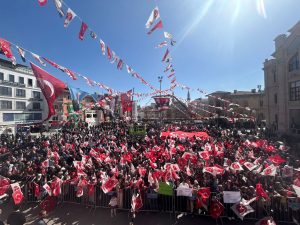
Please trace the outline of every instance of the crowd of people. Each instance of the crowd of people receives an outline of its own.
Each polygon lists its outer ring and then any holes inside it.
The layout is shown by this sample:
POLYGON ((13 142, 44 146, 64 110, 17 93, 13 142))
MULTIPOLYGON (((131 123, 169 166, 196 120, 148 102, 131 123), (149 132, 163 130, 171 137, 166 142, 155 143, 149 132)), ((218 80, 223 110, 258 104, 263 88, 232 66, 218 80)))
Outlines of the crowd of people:
MULTIPOLYGON (((85 191, 91 194, 94 187, 99 187, 105 193, 117 190, 129 189, 133 190, 132 211, 134 215, 141 207, 143 200, 138 198, 139 194, 150 189, 159 193, 159 183, 164 182, 171 183, 175 189, 181 186, 193 188, 193 196, 189 198, 189 210, 192 212, 205 206, 204 200, 198 192, 202 188, 207 188, 221 201, 222 191, 240 191, 243 199, 250 200, 255 197, 267 200, 273 196, 290 197, 299 198, 292 185, 300 187, 300 160, 290 155, 288 146, 281 142, 265 140, 263 134, 258 130, 254 129, 248 130, 231 128, 226 129, 216 126, 188 124, 171 124, 162 126, 155 124, 144 124, 146 128, 146 136, 140 136, 129 134, 130 124, 123 122, 112 122, 94 126, 88 126, 82 122, 74 126, 65 125, 61 132, 52 135, 35 138, 30 135, 18 136, 13 138, 7 137, 1 139, 0 150, 2 155, 0 173, 0 195, 12 195, 8 184, 19 182, 21 186, 30 182, 36 196, 41 195, 59 196, 61 192, 61 187, 66 184, 76 186, 76 197, 81 197, 85 191), (209 137, 180 137, 172 134, 176 131, 191 132, 205 132, 209 137), (161 138, 161 132, 169 132, 167 136, 161 138)), ((111 216, 115 216, 118 203, 114 194, 110 205, 113 210, 111 216)))

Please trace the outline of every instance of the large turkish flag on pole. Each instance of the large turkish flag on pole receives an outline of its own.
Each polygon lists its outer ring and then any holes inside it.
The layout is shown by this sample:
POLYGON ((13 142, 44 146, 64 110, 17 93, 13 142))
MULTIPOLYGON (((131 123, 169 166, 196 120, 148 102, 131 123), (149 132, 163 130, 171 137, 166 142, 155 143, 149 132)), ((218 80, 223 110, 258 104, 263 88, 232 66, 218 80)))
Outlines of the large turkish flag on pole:
POLYGON ((53 104, 57 97, 61 95, 66 88, 66 84, 62 81, 49 74, 49 73, 32 63, 30 63, 32 69, 34 74, 37 79, 38 84, 42 91, 47 101, 48 107, 48 115, 46 119, 44 120, 48 120, 51 116, 55 115, 55 110, 53 104))

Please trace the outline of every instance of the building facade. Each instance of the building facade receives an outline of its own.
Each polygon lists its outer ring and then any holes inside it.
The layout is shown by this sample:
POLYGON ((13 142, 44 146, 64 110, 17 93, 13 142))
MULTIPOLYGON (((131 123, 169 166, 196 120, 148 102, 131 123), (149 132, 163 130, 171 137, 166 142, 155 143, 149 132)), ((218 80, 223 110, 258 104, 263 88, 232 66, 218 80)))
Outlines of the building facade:
POLYGON ((241 91, 235 90, 231 93, 232 92, 228 92, 218 91, 213 93, 208 96, 208 103, 210 106, 219 107, 227 109, 228 110, 222 110, 215 108, 209 108, 209 111, 216 113, 221 116, 232 117, 232 112, 242 115, 246 114, 248 118, 250 116, 256 118, 257 123, 260 124, 261 121, 265 120, 265 110, 264 95, 264 91, 260 90, 253 89, 250 91, 241 91), (233 106, 235 105, 230 106, 230 103, 236 104, 240 106, 233 106), (227 102, 220 100, 221 99, 227 100, 227 102))
POLYGON ((300 134, 300 73, 299 62, 300 40, 300 21, 296 25, 289 30, 289 34, 281 34, 275 38, 275 51, 272 55, 273 58, 265 60, 264 65, 265 94, 266 112, 266 116, 267 124, 276 131, 280 133, 300 134))
POLYGON ((0 58, 0 120, 1 132, 9 126, 11 129, 15 130, 15 126, 18 124, 22 124, 38 122, 45 118, 48 112, 44 96, 40 89, 37 85, 36 79, 31 69, 23 65, 18 64, 15 66, 9 61, 4 60, 0 58))

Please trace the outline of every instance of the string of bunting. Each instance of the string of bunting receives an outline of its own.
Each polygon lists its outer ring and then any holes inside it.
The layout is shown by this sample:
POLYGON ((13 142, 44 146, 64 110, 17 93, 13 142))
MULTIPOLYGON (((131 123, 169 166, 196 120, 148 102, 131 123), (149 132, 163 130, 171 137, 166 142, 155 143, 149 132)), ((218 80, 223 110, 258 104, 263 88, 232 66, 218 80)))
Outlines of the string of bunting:
MULTIPOLYGON (((17 63, 16 59, 13 54, 11 47, 11 45, 15 47, 23 62, 25 63, 27 58, 29 62, 26 52, 38 62, 43 66, 46 66, 46 62, 57 69, 66 74, 70 78, 73 80, 77 80, 78 78, 79 77, 85 80, 86 84, 91 87, 95 86, 95 85, 105 90, 110 94, 121 94, 125 92, 118 91, 102 83, 93 80, 81 74, 59 64, 45 57, 39 55, 25 48, 15 44, 12 42, 0 38, 0 48, 7 58, 12 60, 12 62, 14 65, 17 63)), ((154 92, 148 93, 132 93, 130 94, 139 97, 143 97, 141 96, 147 97, 156 95, 160 93, 169 93, 167 92, 174 90, 174 86, 173 89, 169 89, 160 91, 158 90, 154 92)))
MULTIPOLYGON (((89 32, 91 39, 99 41, 98 42, 103 56, 105 56, 106 55, 111 64, 116 64, 117 69, 121 71, 124 67, 125 66, 128 74, 129 74, 133 77, 137 78, 141 83, 147 86, 154 91, 158 90, 152 85, 148 82, 138 73, 121 58, 116 53, 111 47, 100 38, 98 36, 92 28, 77 14, 62 0, 54 0, 54 3, 58 13, 61 18, 65 17, 64 23, 64 27, 67 28, 69 25, 75 18, 79 20, 81 23, 80 31, 78 36, 80 40, 84 40, 86 32, 89 32), (66 12, 64 8, 63 7, 64 5, 67 10, 66 12)), ((38 0, 40 5, 44 7, 47 3, 47 0, 38 0), (43 2, 41 5, 41 1, 43 2)))
MULTIPOLYGON (((167 64, 165 70, 164 68, 164 73, 171 73, 166 77, 171 81, 170 86, 170 87, 176 85, 175 81, 176 83, 175 69, 173 64, 172 61, 171 53, 169 49, 170 47, 175 45, 176 41, 173 39, 173 35, 167 31, 163 31, 163 36, 166 39, 154 47, 157 49, 161 49, 159 48, 167 47, 162 59, 162 62, 164 62, 167 64)), ((148 35, 152 34, 155 30, 164 28, 162 21, 160 12, 158 7, 157 4, 153 10, 152 10, 150 15, 146 23, 146 29, 150 29, 147 33, 148 35), (157 21, 158 21, 153 27, 152 25, 157 21)))
MULTIPOLYGON (((181 84, 177 82, 176 81, 176 86, 182 88, 182 90, 186 90, 200 93, 215 99, 226 103, 230 105, 228 106, 238 106, 236 107, 241 108, 245 110, 247 110, 245 111, 251 113, 251 111, 254 111, 249 107, 244 107, 240 105, 223 98, 215 96, 206 92, 203 90, 199 88, 195 89, 189 87, 185 85, 181 84)), ((235 109, 230 108, 233 110, 235 109)))

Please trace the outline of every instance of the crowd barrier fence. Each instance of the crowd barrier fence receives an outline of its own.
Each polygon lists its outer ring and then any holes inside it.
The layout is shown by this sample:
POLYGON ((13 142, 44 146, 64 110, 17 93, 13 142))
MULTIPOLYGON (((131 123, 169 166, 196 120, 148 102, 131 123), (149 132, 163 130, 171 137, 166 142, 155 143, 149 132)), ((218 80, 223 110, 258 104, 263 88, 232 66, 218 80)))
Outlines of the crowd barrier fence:
MULTIPOLYGON (((76 196, 76 186, 69 184, 64 184, 61 189, 61 193, 57 198, 58 203, 70 203, 79 204, 92 208, 90 209, 103 208, 109 208, 109 203, 112 195, 116 195, 118 199, 118 208, 122 210, 131 210, 131 202, 132 196, 135 190, 131 189, 119 189, 116 191, 109 192, 105 194, 99 186, 95 186, 94 189, 93 195, 89 196, 86 188, 83 189, 83 196, 79 197, 76 196)), ((272 216, 276 222, 293 223, 295 220, 300 221, 300 202, 299 198, 295 198, 275 197, 277 196, 269 198, 271 199, 267 201, 258 200, 250 204, 254 211, 255 212, 250 213, 243 218, 246 219, 258 220, 267 216, 272 216), (291 205, 296 206, 296 208, 291 207, 291 205)), ((150 190, 140 192, 143 204, 143 206, 139 211, 160 212, 173 213, 174 215, 182 213, 192 213, 204 216, 208 216, 210 214, 202 209, 200 214, 198 210, 195 209, 195 198, 185 197, 176 195, 176 189, 171 196, 163 195, 157 193, 153 190, 149 189, 150 190)), ((46 194, 45 191, 38 199, 34 195, 34 191, 32 185, 29 184, 23 188, 26 203, 40 202, 46 194)), ((222 203, 224 207, 224 211, 221 217, 229 218, 233 217, 237 218, 231 208, 232 204, 222 203)), ((209 201, 209 205, 214 197, 216 196, 216 193, 212 193, 209 201)))

